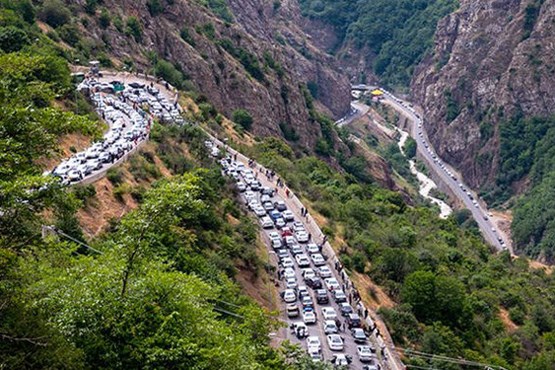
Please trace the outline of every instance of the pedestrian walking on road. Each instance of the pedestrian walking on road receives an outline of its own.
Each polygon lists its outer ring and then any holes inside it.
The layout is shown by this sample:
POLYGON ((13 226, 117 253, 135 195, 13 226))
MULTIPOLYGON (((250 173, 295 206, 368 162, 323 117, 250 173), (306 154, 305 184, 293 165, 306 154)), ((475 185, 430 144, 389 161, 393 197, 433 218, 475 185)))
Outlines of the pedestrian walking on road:
POLYGON ((286 188, 285 192, 288 199, 290 196, 290 192, 288 188, 286 188))
POLYGON ((308 235, 308 240, 310 241, 312 238, 312 236, 310 232, 308 235))
POLYGON ((365 308, 364 313, 364 317, 365 319, 368 318, 368 310, 369 309, 365 308))

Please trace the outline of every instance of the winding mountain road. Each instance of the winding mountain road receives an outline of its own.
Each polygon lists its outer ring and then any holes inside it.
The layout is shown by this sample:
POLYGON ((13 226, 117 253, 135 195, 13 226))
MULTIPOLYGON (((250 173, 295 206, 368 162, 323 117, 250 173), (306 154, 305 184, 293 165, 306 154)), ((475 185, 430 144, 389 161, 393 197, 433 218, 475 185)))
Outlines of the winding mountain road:
MULTIPOLYGON (((411 104, 382 89, 384 93, 380 101, 394 109, 408 119, 410 123, 410 135, 417 141, 417 151, 419 156, 428 167, 444 185, 448 187, 450 191, 471 213, 486 241, 492 245, 498 251, 508 250, 513 254, 510 238, 505 237, 504 233, 491 218, 488 210, 480 200, 476 193, 468 186, 462 182, 460 174, 453 168, 443 162, 435 152, 429 140, 422 120, 411 104)), ((377 88, 374 86, 366 86, 358 85, 355 89, 359 89, 371 90, 377 88)), ((358 110, 363 110, 365 105, 357 101, 353 106, 358 110)))

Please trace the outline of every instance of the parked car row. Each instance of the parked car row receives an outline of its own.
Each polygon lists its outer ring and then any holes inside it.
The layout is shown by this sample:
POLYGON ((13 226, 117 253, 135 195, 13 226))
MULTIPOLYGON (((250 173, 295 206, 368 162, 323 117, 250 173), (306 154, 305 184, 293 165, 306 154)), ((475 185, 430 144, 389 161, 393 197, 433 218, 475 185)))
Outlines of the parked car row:
MULTIPOLYGON (((285 307, 285 314, 289 321, 291 332, 303 345, 314 362, 329 361, 337 367, 346 368, 357 368, 380 369, 377 359, 376 350, 362 326, 362 321, 349 302, 349 298, 329 266, 321 247, 307 230, 304 224, 277 194, 275 188, 265 187, 257 178, 256 171, 243 163, 228 156, 220 160, 224 174, 235 180, 238 190, 248 209, 259 219, 268 239, 269 249, 276 255, 278 262, 278 278, 283 289, 280 294, 285 307), (324 336, 318 336, 314 326, 321 326, 324 336), (322 350, 325 344, 330 351, 322 350), (328 353, 325 359, 324 352, 328 353)), ((206 141, 205 146, 210 150, 214 145, 206 141)))
POLYGON ((83 152, 78 152, 62 162, 49 173, 61 179, 62 184, 70 184, 80 182, 86 177, 111 165, 132 149, 148 136, 152 119, 151 112, 154 116, 163 119, 168 114, 174 122, 179 123, 183 121, 176 107, 169 104, 166 98, 156 90, 134 83, 127 85, 117 81, 109 83, 102 83, 93 79, 86 79, 78 86, 78 90, 88 94, 97 112, 109 125, 109 130, 104 135, 102 139, 83 152))

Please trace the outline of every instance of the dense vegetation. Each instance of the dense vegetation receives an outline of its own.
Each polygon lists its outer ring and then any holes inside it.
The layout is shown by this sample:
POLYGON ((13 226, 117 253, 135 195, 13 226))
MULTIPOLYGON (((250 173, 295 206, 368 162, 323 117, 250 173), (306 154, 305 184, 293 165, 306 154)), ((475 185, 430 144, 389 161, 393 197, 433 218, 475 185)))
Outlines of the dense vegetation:
POLYGON ((541 118, 537 117, 529 118, 518 116, 500 124, 500 163, 494 191, 489 192, 488 196, 500 203, 506 200, 512 195, 512 185, 516 182, 522 181, 527 176, 530 180, 530 188, 522 198, 516 202, 514 210, 514 220, 512 225, 513 237, 518 249, 534 257, 541 255, 551 261, 555 255, 555 214, 551 203, 554 198, 555 170, 555 117, 541 118))
MULTIPOLYGON (((33 26, 34 9, 29 1, 9 1, 0 3, 0 35, 5 36, 0 55, 0 315, 0 368, 166 368, 205 369, 228 368, 291 369, 303 368, 304 360, 295 349, 274 350, 269 345, 269 332, 279 325, 275 318, 243 295, 233 279, 237 264, 247 266, 256 275, 264 266, 255 252, 257 228, 240 210, 218 169, 202 153, 204 135, 195 127, 169 128, 155 125, 151 134, 159 156, 175 176, 171 179, 160 179, 149 189, 132 193, 139 207, 119 220, 112 221, 108 230, 99 237, 87 241, 80 228, 75 212, 97 195, 93 186, 62 188, 54 178, 42 176, 44 160, 57 155, 59 141, 64 135, 76 132, 94 137, 100 133, 100 122, 68 111, 81 103, 79 111, 88 113, 91 107, 74 92, 67 63, 61 56, 66 56, 33 26), (41 225, 55 225, 57 229, 89 245, 77 244, 57 235, 41 236, 41 225), (195 160, 185 160, 179 145, 187 145, 187 152, 195 160), (32 9, 27 19, 23 10, 32 9), (209 169, 199 170, 199 164, 209 169)), ((150 153, 141 153, 128 166, 135 179, 161 176, 150 153)), ((47 1, 42 15, 52 22, 66 22, 64 8, 57 8, 47 1)), ((114 169, 108 176, 110 182, 123 188, 125 179, 114 169)))
POLYGON ((433 45, 433 38, 437 23, 441 18, 455 10, 458 5, 457 0, 375 0, 371 1, 359 0, 300 0, 303 15, 313 18, 320 19, 334 26, 344 43, 352 43, 359 48, 367 47, 374 58, 374 72, 383 78, 384 82, 393 86, 406 86, 410 81, 414 68, 422 59, 433 45))
MULTIPOLYGON (((351 271, 369 275, 398 303, 396 307, 379 311, 387 322, 396 344, 400 347, 414 347, 425 352, 469 359, 502 366, 508 369, 543 369, 555 357, 555 347, 551 341, 555 336, 554 308, 555 296, 555 278, 543 271, 530 268, 525 257, 513 261, 508 254, 494 255, 484 243, 464 212, 456 213, 447 220, 438 220, 436 211, 428 208, 408 206, 399 194, 362 181, 355 176, 342 174, 324 162, 313 157, 297 158, 288 146, 276 139, 265 139, 249 152, 267 166, 276 170, 296 192, 308 200, 314 210, 327 218, 327 225, 323 229, 343 252, 341 259, 351 271)), ((426 363, 409 357, 407 362, 420 366, 431 366, 443 369, 461 369, 441 362, 426 363)), ((376 299, 375 290, 364 292, 376 299)))

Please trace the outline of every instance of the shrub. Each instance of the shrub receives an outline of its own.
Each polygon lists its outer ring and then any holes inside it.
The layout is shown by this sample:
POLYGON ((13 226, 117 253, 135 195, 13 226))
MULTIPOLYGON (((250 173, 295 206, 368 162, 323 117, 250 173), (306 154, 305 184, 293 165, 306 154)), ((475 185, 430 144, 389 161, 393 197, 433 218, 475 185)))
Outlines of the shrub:
POLYGON ((154 73, 157 77, 161 77, 172 85, 179 89, 182 87, 184 79, 183 74, 173 65, 169 62, 161 59, 158 59, 155 64, 154 73))
POLYGON ((74 47, 76 46, 80 39, 79 31, 76 26, 69 24, 64 24, 58 31, 58 32, 62 40, 66 42, 68 44, 74 47))
POLYGON ((186 28, 182 28, 180 32, 180 35, 183 40, 189 44, 194 47, 195 46, 195 42, 191 35, 190 34, 189 30, 186 28))
POLYGON ((138 42, 142 40, 142 28, 139 21, 136 17, 132 16, 127 19, 126 24, 126 34, 131 36, 138 42))
POLYGON ((26 32, 14 26, 8 26, 6 27, 0 27, 0 49, 8 53, 15 52, 21 50, 24 46, 29 44, 29 39, 26 32))
POLYGON ((85 9, 86 13, 91 14, 91 15, 95 13, 99 2, 99 0, 86 0, 85 5, 85 9))
POLYGON ((163 12, 164 11, 164 7, 160 0, 148 0, 146 4, 149 12, 151 16, 155 16, 163 12))
POLYGON ((46 0, 43 5, 39 13, 39 18, 51 26, 55 28, 59 27, 70 22, 71 14, 69 10, 62 1, 58 0, 46 0))
POLYGON ((98 19, 100 27, 103 29, 105 29, 109 27, 111 23, 111 18, 109 13, 107 9, 103 8, 98 19))
POLYGON ((129 193, 130 189, 128 184, 122 184, 114 188, 113 193, 114 196, 118 201, 123 202, 124 200, 124 195, 128 193, 129 193))
POLYGON ((236 109, 232 114, 232 120, 236 123, 238 124, 245 129, 248 130, 252 127, 253 119, 249 112, 247 110, 243 109, 236 109))
POLYGON ((73 188, 73 191, 77 199, 81 200, 82 202, 86 204, 90 199, 96 196, 96 191, 95 187, 91 184, 87 184, 89 185, 78 185, 73 188))
POLYGON ((122 170, 118 167, 111 167, 107 172, 107 179, 115 186, 116 186, 122 183, 123 177, 122 170))

